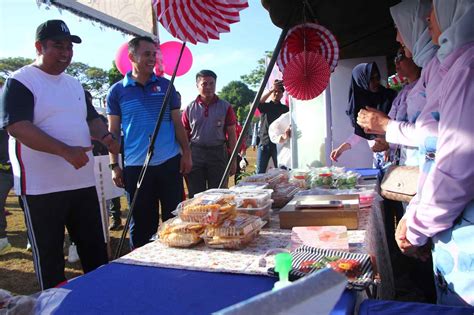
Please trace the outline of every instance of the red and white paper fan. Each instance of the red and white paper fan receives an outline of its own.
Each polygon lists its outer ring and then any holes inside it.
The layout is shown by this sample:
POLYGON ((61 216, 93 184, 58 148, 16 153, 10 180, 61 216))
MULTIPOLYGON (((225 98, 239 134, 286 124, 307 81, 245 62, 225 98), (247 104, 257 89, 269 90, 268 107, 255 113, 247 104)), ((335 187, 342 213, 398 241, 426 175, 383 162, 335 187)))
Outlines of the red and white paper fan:
POLYGON ((330 67, 331 73, 336 68, 339 57, 339 49, 338 44, 333 34, 327 29, 319 24, 311 23, 307 23, 293 27, 288 33, 278 58, 277 63, 281 71, 283 72, 286 65, 291 59, 295 55, 304 51, 310 51, 317 52, 325 58, 330 67))
POLYGON ((157 16, 162 25, 175 37, 183 41, 195 44, 199 42, 207 43, 209 39, 219 39, 219 34, 230 31, 230 24, 238 22, 240 18, 239 12, 249 6, 247 0, 202 0, 198 1, 192 0, 159 0, 157 3, 157 16))
POLYGON ((326 88, 329 82, 330 74, 330 69, 325 59, 319 54, 315 52, 310 52, 306 51, 295 55, 292 58, 287 64, 283 73, 283 80, 285 88, 291 96, 299 100, 308 100, 313 99, 322 93, 326 88))

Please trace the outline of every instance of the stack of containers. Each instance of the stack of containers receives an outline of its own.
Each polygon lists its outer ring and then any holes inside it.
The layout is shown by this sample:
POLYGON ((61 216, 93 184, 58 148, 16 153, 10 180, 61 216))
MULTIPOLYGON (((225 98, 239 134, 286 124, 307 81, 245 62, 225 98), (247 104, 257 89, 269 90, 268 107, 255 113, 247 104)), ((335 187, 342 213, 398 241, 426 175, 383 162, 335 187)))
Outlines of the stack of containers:
POLYGON ((213 189, 202 193, 191 199, 180 203, 174 213, 179 218, 174 218, 163 223, 159 233, 161 241, 169 246, 176 247, 188 247, 196 244, 203 238, 209 247, 231 249, 240 249, 244 247, 258 236, 260 230, 264 224, 260 217, 237 212, 237 207, 242 201, 238 199, 235 191, 224 189, 213 189), (199 240, 195 236, 199 234, 199 240))

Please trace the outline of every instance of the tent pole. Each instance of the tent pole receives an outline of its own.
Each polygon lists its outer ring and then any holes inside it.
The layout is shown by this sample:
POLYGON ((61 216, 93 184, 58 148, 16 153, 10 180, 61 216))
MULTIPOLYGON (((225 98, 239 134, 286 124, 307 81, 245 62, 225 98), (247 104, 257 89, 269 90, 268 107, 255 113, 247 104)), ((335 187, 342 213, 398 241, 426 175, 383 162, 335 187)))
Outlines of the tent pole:
POLYGON ((219 188, 222 188, 228 177, 230 171, 231 161, 235 160, 241 146, 246 137, 251 122, 255 112, 258 106, 265 87, 275 64, 277 58, 280 52, 281 48, 283 42, 286 37, 289 28, 288 26, 283 29, 273 52, 272 57, 269 63, 259 89, 255 97, 251 108, 248 114, 241 133, 234 148, 219 185, 219 188))
POLYGON ((185 48, 186 42, 183 42, 180 53, 169 84, 167 89, 153 133, 150 138, 150 142, 144 164, 139 175, 135 192, 134 196, 132 200, 127 218, 120 240, 113 259, 117 259, 120 255, 123 246, 125 241, 126 235, 128 231, 135 205, 141 186, 143 180, 150 162, 153 156, 154 152, 154 145, 166 110, 168 105, 175 78, 180 61, 185 48))

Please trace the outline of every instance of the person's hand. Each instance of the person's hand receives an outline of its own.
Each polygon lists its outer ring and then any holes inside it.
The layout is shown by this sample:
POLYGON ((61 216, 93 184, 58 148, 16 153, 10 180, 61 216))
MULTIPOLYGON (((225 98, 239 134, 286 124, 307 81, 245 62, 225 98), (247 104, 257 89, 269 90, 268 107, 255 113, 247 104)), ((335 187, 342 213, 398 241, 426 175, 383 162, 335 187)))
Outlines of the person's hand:
POLYGON ((350 144, 346 143, 343 143, 337 148, 330 152, 330 159, 335 162, 337 162, 339 157, 343 154, 342 153, 349 149, 350 149, 350 144))
POLYGON ((291 127, 289 126, 290 127, 286 128, 283 138, 285 140, 289 139, 291 136, 291 127))
POLYGON ((124 184, 123 173, 122 169, 118 166, 117 166, 113 168, 112 173, 112 179, 115 185, 116 186, 122 188, 126 187, 125 186, 124 184))
POLYGON ((281 90, 283 86, 283 81, 281 80, 275 80, 272 86, 271 92, 278 91, 276 90, 281 90))
POLYGON ((119 154, 120 152, 120 143, 112 134, 111 132, 102 139, 103 144, 107 147, 108 151, 113 154, 119 154))
POLYGON ((252 147, 253 152, 254 151, 256 151, 256 147, 258 146, 254 145, 252 147))
POLYGON ((385 151, 384 154, 384 162, 389 162, 390 160, 390 149, 389 149, 385 151))
POLYGON ((78 146, 66 146, 63 151, 61 155, 62 157, 76 169, 78 169, 84 166, 89 162, 89 158, 87 154, 87 152, 92 150, 93 146, 86 147, 78 146))
POLYGON ((180 161, 180 173, 184 175, 186 175, 190 173, 192 169, 192 159, 191 152, 189 151, 182 154, 180 161))
POLYGON ((236 173, 236 161, 234 160, 231 164, 230 166, 229 177, 235 175, 236 173))
POLYGON ((398 225, 395 233, 395 237, 397 244, 404 255, 419 259, 425 261, 429 258, 430 246, 428 243, 424 246, 420 247, 412 245, 406 237, 407 228, 406 223, 406 218, 402 218, 398 225))
POLYGON ((366 133, 375 134, 385 134, 387 126, 390 120, 390 118, 383 112, 376 109, 370 107, 366 107, 366 109, 361 109, 358 114, 357 119, 357 124, 363 128, 366 133))
POLYGON ((381 152, 385 151, 389 149, 389 145, 387 141, 385 139, 381 138, 376 138, 374 139, 375 143, 371 148, 372 151, 375 152, 381 152))

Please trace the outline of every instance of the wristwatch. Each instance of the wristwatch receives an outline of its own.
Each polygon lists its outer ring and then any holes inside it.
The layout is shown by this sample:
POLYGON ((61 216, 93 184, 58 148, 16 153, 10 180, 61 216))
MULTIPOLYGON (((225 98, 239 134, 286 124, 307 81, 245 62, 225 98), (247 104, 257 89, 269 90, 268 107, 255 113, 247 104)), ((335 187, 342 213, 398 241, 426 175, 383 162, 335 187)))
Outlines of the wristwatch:
POLYGON ((119 163, 110 163, 108 166, 110 170, 113 170, 114 168, 119 166, 119 163))

